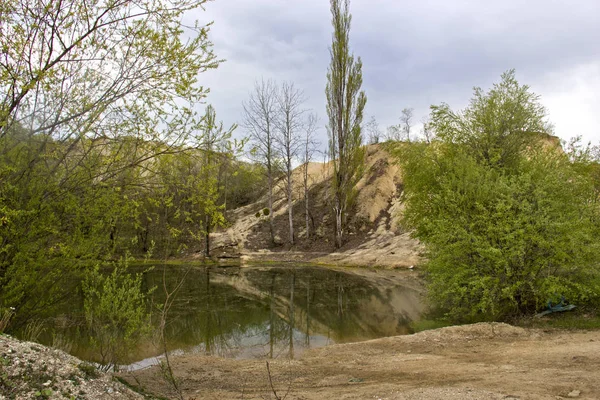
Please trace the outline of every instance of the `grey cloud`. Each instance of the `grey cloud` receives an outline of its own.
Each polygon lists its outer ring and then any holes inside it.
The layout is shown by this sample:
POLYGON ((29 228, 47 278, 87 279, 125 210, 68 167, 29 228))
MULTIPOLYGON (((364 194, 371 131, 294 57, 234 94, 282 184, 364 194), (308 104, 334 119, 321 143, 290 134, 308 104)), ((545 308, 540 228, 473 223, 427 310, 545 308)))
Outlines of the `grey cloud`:
MULTIPOLYGON (((505 69, 516 68, 521 81, 533 85, 542 82, 547 86, 548 77, 583 64, 600 62, 600 2, 596 0, 563 1, 541 0, 510 0, 500 1, 452 0, 399 1, 389 0, 354 0, 351 4, 353 19, 351 42, 355 54, 363 59, 364 88, 369 98, 367 113, 376 115, 382 126, 395 123, 402 107, 413 106, 419 116, 425 114, 430 104, 444 101, 462 107, 469 99, 472 86, 490 86, 505 69)), ((262 77, 293 81, 311 97, 308 106, 319 112, 325 122, 324 85, 329 58, 328 49, 331 39, 329 4, 327 0, 219 0, 207 4, 207 10, 201 19, 215 19, 212 36, 217 54, 229 60, 216 71, 211 71, 205 78, 213 90, 209 99, 217 108, 219 115, 228 122, 238 121, 242 103, 255 80, 262 77)))

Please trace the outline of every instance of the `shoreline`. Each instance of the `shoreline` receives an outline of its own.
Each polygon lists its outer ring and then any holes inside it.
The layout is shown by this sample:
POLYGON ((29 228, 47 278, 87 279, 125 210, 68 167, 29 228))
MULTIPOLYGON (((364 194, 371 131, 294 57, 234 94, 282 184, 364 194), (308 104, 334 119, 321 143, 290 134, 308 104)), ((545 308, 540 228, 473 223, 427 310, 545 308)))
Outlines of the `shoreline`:
MULTIPOLYGON (((600 372, 596 369, 600 359, 600 331, 550 331, 516 327, 502 323, 479 323, 470 325, 454 326, 425 331, 410 335, 396 336, 356 343, 338 344, 306 351, 301 357, 293 360, 276 359, 268 360, 270 367, 268 372, 264 360, 236 360, 199 355, 185 355, 172 358, 173 371, 183 389, 183 398, 222 399, 236 398, 253 399, 270 398, 274 390, 282 396, 288 391, 291 399, 322 400, 371 398, 386 400, 415 399, 540 399, 572 397, 591 399, 600 391, 600 372)), ((140 384, 144 391, 172 398, 176 395, 161 378, 159 368, 154 367, 134 373, 118 375, 132 385, 140 384)))

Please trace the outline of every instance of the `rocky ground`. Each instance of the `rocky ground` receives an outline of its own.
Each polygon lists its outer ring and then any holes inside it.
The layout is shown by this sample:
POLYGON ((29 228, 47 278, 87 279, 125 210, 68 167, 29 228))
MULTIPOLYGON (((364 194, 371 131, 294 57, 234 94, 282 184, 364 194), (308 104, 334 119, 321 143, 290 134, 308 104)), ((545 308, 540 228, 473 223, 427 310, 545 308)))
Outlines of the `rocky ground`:
POLYGON ((114 380, 112 375, 99 372, 92 366, 59 350, 51 349, 36 343, 20 341, 9 336, 0 334, 0 399, 70 399, 74 400, 93 399, 142 399, 143 397, 132 391, 122 384, 114 380))
MULTIPOLYGON (((270 375, 265 360, 236 360, 187 355, 174 359, 174 371, 185 399, 286 399, 290 400, 369 399, 389 400, 418 399, 562 399, 567 398, 600 399, 600 331, 550 331, 523 329, 504 324, 481 323, 473 325, 451 327, 405 336, 399 336, 352 344, 335 345, 306 352, 297 360, 270 360, 269 365, 270 375)), ((151 368, 124 376, 133 384, 139 384, 152 393, 171 398, 177 395, 160 377, 160 369, 151 368)))

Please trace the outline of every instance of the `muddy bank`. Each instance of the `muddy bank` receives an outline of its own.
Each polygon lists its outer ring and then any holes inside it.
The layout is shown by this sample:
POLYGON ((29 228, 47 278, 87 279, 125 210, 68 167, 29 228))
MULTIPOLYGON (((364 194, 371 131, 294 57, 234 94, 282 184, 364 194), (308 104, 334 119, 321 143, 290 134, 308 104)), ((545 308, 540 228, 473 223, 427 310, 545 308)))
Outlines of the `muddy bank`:
MULTIPOLYGON (((352 344, 335 345, 306 352, 300 359, 290 361, 280 359, 270 360, 271 388, 265 360, 236 360, 190 355, 174 358, 174 370, 186 399, 274 399, 273 388, 281 398, 289 390, 288 399, 376 399, 387 400, 410 399, 555 399, 566 398, 596 399, 600 397, 600 331, 544 331, 519 328, 504 324, 481 324, 444 328, 406 336, 400 336, 352 344)), ((152 368, 124 377, 134 384, 136 380, 148 391, 173 398, 175 394, 163 380, 159 369, 152 368)))
POLYGON ((329 266, 352 267, 366 267, 388 269, 405 269, 417 266, 422 263, 424 259, 420 256, 421 246, 410 238, 409 234, 399 235, 380 235, 375 235, 364 242, 344 251, 332 252, 321 252, 290 250, 274 251, 265 249, 258 251, 244 251, 232 256, 225 257, 220 260, 224 261, 239 259, 242 264, 255 262, 301 262, 329 266))

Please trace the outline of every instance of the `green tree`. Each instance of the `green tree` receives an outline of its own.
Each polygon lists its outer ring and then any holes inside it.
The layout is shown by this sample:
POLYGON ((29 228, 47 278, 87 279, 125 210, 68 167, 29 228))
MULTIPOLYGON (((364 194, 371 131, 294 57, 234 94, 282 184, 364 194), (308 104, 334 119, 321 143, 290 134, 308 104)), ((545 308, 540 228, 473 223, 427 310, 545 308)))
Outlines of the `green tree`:
POLYGON ((38 315, 69 295, 73 275, 81 273, 90 260, 111 258, 131 246, 144 203, 138 193, 147 193, 158 156, 175 155, 183 151, 190 136, 203 126, 192 107, 206 96, 208 89, 198 84, 198 74, 219 65, 208 36, 210 26, 182 23, 184 13, 202 6, 207 0, 186 0, 175 2, 164 0, 134 2, 106 0, 73 3, 55 0, 18 0, 1 3, 0 62, 0 222, 0 307, 15 307, 14 327, 34 315, 38 315))
POLYGON ((434 142, 405 145, 399 153, 403 164, 406 202, 404 221, 426 246, 428 258, 426 270, 432 304, 453 320, 499 319, 532 312, 545 306, 548 301, 559 301, 563 296, 570 302, 582 305, 598 302, 600 290, 600 235, 598 197, 590 175, 582 172, 544 131, 545 112, 536 95, 517 83, 513 70, 502 75, 502 81, 486 93, 477 87, 470 105, 463 111, 455 114, 447 105, 432 108, 431 127, 438 136, 434 142))
POLYGON ((347 223, 347 212, 352 207, 355 196, 354 186, 361 177, 364 157, 361 128, 363 112, 367 99, 364 91, 360 91, 362 84, 362 63, 359 57, 356 61, 350 52, 349 37, 351 22, 351 16, 349 12, 349 0, 331 0, 332 25, 334 29, 330 50, 331 60, 327 75, 326 97, 327 101, 329 148, 334 170, 332 183, 334 220, 335 224, 335 243, 338 248, 342 246, 344 238, 344 233, 347 223))
POLYGON ((222 186, 220 180, 222 167, 233 154, 234 150, 229 144, 232 133, 236 126, 232 126, 228 131, 224 130, 223 123, 217 123, 216 112, 211 105, 206 107, 203 130, 201 136, 197 139, 201 156, 200 164, 201 168, 198 175, 192 178, 194 187, 191 194, 191 201, 200 217, 201 234, 204 238, 206 258, 210 256, 210 233, 214 228, 224 225, 225 219, 223 214, 224 205, 221 201, 222 186))

